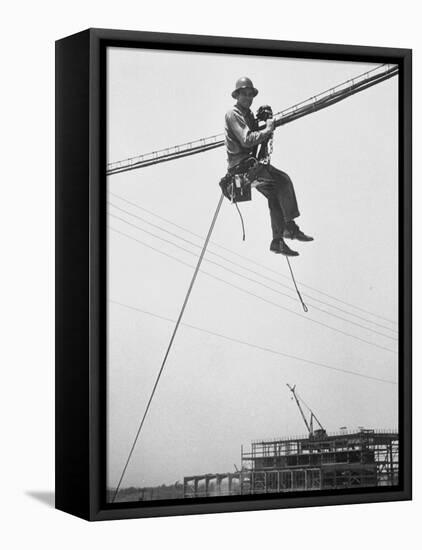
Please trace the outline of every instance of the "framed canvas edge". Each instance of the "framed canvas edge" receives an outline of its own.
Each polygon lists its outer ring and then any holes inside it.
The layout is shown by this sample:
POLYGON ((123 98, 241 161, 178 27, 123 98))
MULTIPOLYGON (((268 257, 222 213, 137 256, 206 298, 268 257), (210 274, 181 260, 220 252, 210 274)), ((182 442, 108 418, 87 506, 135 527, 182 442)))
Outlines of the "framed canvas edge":
POLYGON ((55 243, 55 508, 88 520, 90 514, 89 505, 90 500, 89 485, 90 468, 89 461, 89 433, 91 420, 89 412, 90 368, 88 352, 89 344, 89 243, 90 239, 89 220, 89 159, 90 153, 89 130, 89 62, 90 34, 87 30, 73 37, 57 41, 55 45, 55 229, 56 236, 55 243))
POLYGON ((89 29, 89 63, 89 161, 86 167, 87 183, 89 190, 89 260, 85 270, 89 277, 89 347, 87 351, 89 379, 89 439, 85 442, 85 462, 88 466, 88 512, 85 504, 81 513, 69 512, 91 521, 132 518, 258 510, 292 507, 304 507, 407 500, 412 499, 411 390, 411 212, 411 181, 412 137, 411 133, 412 99, 411 79, 412 50, 405 49, 306 43, 159 33, 147 33, 139 31, 119 31, 103 29, 89 29), (157 47, 183 49, 207 48, 240 51, 245 54, 269 55, 275 52, 289 56, 353 60, 389 60, 400 65, 399 89, 401 122, 399 132, 401 141, 400 158, 400 181, 403 187, 399 206, 400 254, 399 296, 401 301, 400 316, 400 344, 401 353, 400 386, 402 390, 400 434, 400 460, 404 470, 400 489, 380 492, 368 491, 358 494, 332 494, 328 495, 269 498, 216 502, 211 499, 207 502, 138 506, 119 505, 114 508, 104 504, 104 440, 101 434, 102 420, 105 414, 104 393, 104 379, 100 375, 103 352, 102 332, 106 327, 104 306, 105 276, 101 256, 105 243, 101 228, 105 214, 102 204, 105 178, 105 121, 101 114, 103 93, 101 76, 105 66, 105 47, 119 43, 141 47, 157 47))

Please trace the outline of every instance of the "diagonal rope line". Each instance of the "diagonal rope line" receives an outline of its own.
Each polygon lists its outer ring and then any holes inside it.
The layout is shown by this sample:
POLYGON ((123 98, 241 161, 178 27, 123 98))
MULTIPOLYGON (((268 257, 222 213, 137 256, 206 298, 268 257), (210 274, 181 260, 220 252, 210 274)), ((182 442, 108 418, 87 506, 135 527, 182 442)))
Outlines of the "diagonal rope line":
POLYGON ((161 376, 163 371, 178 329, 196 279, 210 238, 216 222, 222 203, 224 196, 225 195, 221 194, 206 238, 186 295, 174 329, 160 368, 149 399, 141 421, 120 478, 113 497, 112 502, 114 502, 116 498, 137 442, 146 418, 150 407, 161 376))
POLYGON ((286 256, 286 258, 291 275, 297 294, 302 305, 302 307, 305 313, 309 312, 308 311, 308 308, 306 304, 305 304, 303 300, 300 292, 298 288, 290 262, 288 256, 286 256))

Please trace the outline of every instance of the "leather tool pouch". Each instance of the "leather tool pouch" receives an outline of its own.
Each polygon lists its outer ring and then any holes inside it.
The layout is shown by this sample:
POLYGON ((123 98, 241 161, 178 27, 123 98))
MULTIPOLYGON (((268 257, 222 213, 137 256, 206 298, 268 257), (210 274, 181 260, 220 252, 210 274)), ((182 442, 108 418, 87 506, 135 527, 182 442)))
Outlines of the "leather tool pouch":
POLYGON ((232 203, 250 201, 252 197, 251 194, 251 184, 256 178, 259 167, 259 165, 255 158, 251 157, 231 170, 220 180, 219 184, 225 197, 229 199, 232 203))

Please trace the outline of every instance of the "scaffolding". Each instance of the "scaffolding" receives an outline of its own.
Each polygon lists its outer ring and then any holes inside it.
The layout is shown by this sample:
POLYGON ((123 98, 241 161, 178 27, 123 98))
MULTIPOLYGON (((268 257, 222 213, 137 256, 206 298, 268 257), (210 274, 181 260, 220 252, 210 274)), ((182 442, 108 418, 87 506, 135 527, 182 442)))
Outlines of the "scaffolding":
POLYGON ((308 491, 397 485, 399 481, 399 440, 397 431, 360 429, 356 431, 345 431, 327 434, 318 430, 314 436, 282 438, 252 442, 250 450, 246 452, 241 451, 242 469, 234 473, 197 475, 184 478, 184 498, 191 498, 245 494, 279 493, 298 491, 308 491))

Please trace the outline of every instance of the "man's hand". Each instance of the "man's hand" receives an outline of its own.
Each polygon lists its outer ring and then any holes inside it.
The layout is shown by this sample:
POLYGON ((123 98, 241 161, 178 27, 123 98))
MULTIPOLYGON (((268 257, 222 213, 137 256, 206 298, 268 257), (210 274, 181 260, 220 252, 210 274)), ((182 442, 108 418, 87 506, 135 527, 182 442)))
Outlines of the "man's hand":
POLYGON ((266 127, 265 129, 266 133, 271 133, 274 131, 275 125, 275 119, 273 118, 271 118, 266 120, 266 127))

